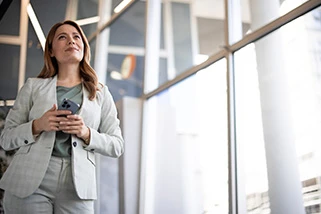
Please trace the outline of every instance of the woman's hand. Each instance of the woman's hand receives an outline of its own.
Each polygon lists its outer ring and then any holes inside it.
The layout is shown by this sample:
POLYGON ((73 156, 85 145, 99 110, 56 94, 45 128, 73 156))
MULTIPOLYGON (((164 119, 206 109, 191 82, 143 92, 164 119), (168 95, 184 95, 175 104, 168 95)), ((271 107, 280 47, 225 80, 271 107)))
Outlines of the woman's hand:
POLYGON ((71 134, 75 134, 77 137, 82 138, 85 142, 87 145, 89 142, 90 135, 90 131, 89 129, 85 124, 81 116, 79 115, 68 115, 67 118, 68 119, 64 121, 60 121, 59 126, 59 130, 63 131, 65 133, 71 134))
POLYGON ((32 126, 33 135, 35 135, 39 134, 44 131, 59 131, 59 124, 61 121, 65 121, 68 119, 67 118, 62 116, 71 114, 71 112, 67 110, 61 110, 57 111, 57 105, 55 104, 54 103, 53 107, 46 112, 39 118, 34 120, 32 126))

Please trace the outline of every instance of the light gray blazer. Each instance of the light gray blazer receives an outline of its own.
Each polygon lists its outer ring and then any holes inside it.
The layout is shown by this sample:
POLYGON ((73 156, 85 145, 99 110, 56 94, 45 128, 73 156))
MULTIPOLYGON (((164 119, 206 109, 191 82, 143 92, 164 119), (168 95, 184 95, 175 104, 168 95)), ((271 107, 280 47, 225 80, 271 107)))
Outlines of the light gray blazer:
MULTIPOLYGON (((35 139, 32 133, 32 120, 39 118, 57 102, 56 88, 57 76, 51 78, 44 79, 36 78, 29 78, 19 92, 13 107, 9 112, 7 116, 5 126, 1 135, 0 144, 4 150, 10 150, 19 148, 5 173, 0 181, 0 188, 22 198, 31 195, 39 186, 46 172, 53 149, 55 138, 55 131, 43 132, 35 139)), ((72 134, 72 174, 76 192, 81 199, 97 199, 96 180, 96 173, 95 154, 98 153, 112 157, 120 157, 124 150, 124 144, 115 105, 107 86, 101 86, 101 90, 97 92, 96 100, 90 101, 88 98, 88 92, 83 86, 83 102, 78 114, 82 116, 85 123, 90 129, 91 134, 90 145, 85 146, 82 140, 72 134)))

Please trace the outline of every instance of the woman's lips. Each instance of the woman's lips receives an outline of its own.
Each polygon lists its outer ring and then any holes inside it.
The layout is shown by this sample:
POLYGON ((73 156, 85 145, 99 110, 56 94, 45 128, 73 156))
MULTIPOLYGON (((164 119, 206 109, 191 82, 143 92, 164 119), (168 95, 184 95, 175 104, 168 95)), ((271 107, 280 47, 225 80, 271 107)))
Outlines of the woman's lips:
POLYGON ((65 50, 66 51, 75 51, 73 50, 78 51, 78 49, 73 47, 70 47, 65 50))

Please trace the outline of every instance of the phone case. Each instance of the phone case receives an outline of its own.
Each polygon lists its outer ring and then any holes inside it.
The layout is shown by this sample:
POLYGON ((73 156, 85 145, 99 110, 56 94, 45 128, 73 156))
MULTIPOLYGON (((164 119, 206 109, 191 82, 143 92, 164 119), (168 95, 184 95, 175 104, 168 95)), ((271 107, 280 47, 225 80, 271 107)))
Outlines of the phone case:
POLYGON ((68 110, 72 112, 72 114, 75 114, 78 110, 80 106, 78 106, 80 105, 70 100, 65 98, 60 105, 59 104, 58 110, 68 110))

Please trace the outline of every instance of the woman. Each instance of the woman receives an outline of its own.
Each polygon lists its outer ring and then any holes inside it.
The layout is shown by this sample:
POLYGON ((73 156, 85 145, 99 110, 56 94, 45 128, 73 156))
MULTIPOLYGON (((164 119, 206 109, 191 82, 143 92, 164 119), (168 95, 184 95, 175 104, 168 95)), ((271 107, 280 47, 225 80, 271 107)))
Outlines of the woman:
POLYGON ((5 214, 11 214, 28 213, 32 214, 39 213, 93 213, 93 200, 97 198, 95 173, 96 175, 95 157, 96 153, 112 157, 120 157, 124 150, 124 144, 117 116, 117 112, 111 95, 106 86, 99 84, 94 69, 89 65, 90 59, 90 49, 86 38, 81 28, 74 22, 69 20, 54 25, 49 32, 46 42, 44 57, 44 66, 37 78, 29 78, 19 92, 14 105, 7 116, 4 129, 1 136, 0 145, 6 150, 18 149, 8 168, 0 181, 0 188, 5 190, 4 201, 5 214), (58 110, 58 105, 66 98, 80 105, 77 113, 72 115, 70 110, 58 110))

